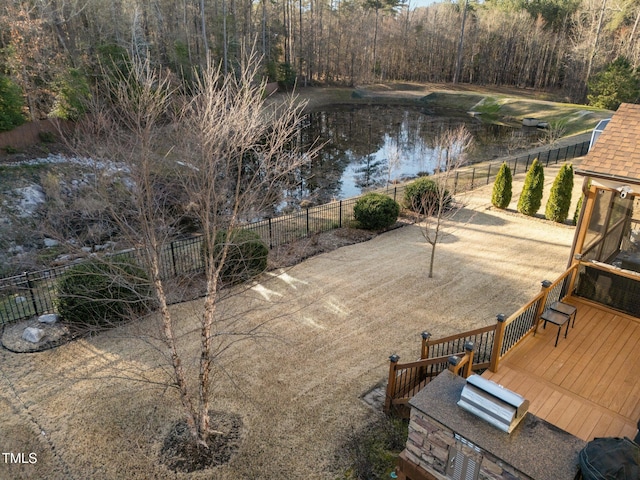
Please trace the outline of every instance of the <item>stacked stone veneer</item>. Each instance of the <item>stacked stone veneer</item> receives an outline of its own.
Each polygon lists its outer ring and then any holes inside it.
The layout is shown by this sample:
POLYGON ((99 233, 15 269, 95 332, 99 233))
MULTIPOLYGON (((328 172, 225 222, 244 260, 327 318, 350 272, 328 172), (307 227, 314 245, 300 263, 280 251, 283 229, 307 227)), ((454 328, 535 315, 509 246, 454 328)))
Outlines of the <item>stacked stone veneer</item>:
POLYGON ((446 478, 446 469, 450 450, 461 450, 465 456, 480 464, 479 479, 486 480, 501 480, 530 479, 530 477, 505 464, 496 457, 466 441, 462 440, 460 435, 456 438, 453 431, 414 408, 412 408, 409 429, 409 434, 404 453, 407 459, 430 473, 436 478, 446 478))

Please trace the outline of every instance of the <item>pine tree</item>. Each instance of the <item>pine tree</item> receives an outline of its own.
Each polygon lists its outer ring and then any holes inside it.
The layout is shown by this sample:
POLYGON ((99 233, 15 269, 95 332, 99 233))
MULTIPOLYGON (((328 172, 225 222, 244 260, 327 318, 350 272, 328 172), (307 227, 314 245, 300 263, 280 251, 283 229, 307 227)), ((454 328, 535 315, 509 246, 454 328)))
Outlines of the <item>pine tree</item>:
POLYGON ((560 223, 564 222, 568 217, 569 210, 573 188, 573 169, 571 164, 564 164, 556 177, 552 186, 549 199, 546 205, 545 213, 545 217, 550 220, 560 223))
POLYGON ((492 204, 496 207, 503 209, 508 207, 512 197, 512 174, 510 168, 505 161, 501 166, 494 183, 492 197, 492 204))
POLYGON ((525 183, 518 202, 518 211, 526 215, 531 216, 536 214, 540 207, 543 194, 544 184, 544 170, 542 165, 536 158, 533 162, 525 178, 525 183))
POLYGON ((589 94, 587 95, 590 105, 611 110, 616 110, 622 102, 636 103, 640 96, 640 76, 637 69, 634 68, 629 60, 625 56, 620 56, 607 66, 605 70, 593 76, 588 85, 589 94))

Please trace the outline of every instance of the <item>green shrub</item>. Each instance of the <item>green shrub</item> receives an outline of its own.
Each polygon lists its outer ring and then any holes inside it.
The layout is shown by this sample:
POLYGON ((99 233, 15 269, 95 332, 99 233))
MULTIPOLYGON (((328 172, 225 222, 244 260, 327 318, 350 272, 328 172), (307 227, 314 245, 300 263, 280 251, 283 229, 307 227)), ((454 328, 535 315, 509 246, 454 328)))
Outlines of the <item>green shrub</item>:
POLYGON ((4 147, 4 149, 7 154, 12 154, 19 153, 20 150, 10 145, 8 145, 4 147))
POLYGON ((287 90, 293 88, 295 85, 297 76, 295 71, 291 64, 285 62, 278 64, 277 69, 277 79, 279 86, 283 89, 287 90))
POLYGON ((86 77, 80 70, 72 68, 59 77, 54 83, 53 88, 55 95, 55 100, 53 108, 49 115, 52 117, 70 120, 77 120, 85 113, 87 103, 91 96, 89 84, 86 77))
POLYGON ((399 418, 376 415, 371 422, 354 431, 348 436, 344 449, 348 455, 351 465, 342 478, 350 480, 363 479, 389 479, 397 464, 399 455, 406 445, 408 433, 408 422, 399 418))
MULTIPOLYGON (((267 268, 268 248, 257 233, 247 230, 239 229, 234 231, 230 236, 228 253, 221 271, 221 278, 224 283, 239 283, 250 279, 260 274, 267 268)), ((216 262, 220 261, 220 257, 227 238, 227 231, 221 230, 216 234, 214 250, 214 258, 216 262)))
POLYGON ((549 199, 546 206, 545 213, 545 217, 550 220, 560 223, 564 222, 568 217, 573 189, 573 169, 571 164, 564 164, 561 168, 556 177, 552 186, 549 199))
POLYGON ((25 119, 22 110, 24 103, 20 87, 9 78, 0 74, 0 131, 7 131, 24 123, 25 119))
POLYGON ((577 223, 579 219, 580 213, 582 209, 583 199, 584 201, 584 195, 581 195, 577 203, 576 208, 574 212, 573 219, 573 225, 577 225, 577 223))
POLYGON ((399 205, 391 198, 383 194, 377 193, 368 193, 359 198, 354 206, 354 217, 359 223, 362 228, 370 230, 378 230, 386 228, 392 225, 396 222, 400 209, 399 205))
POLYGON ((526 176, 524 186, 518 202, 518 211, 526 215, 531 216, 536 214, 540 207, 543 194, 544 184, 544 170, 542 165, 536 158, 532 164, 526 176))
POLYGON ((56 139, 56 135, 52 132, 48 131, 40 131, 38 134, 40 141, 44 143, 55 143, 56 139))
POLYGON ((58 312, 65 322, 81 330, 106 328, 149 312, 152 307, 152 289, 146 273, 130 259, 123 257, 114 257, 106 260, 91 260, 76 265, 67 270, 57 283, 58 298, 57 303, 58 312))
POLYGON ((431 214, 437 211, 440 202, 441 200, 445 209, 449 207, 452 199, 449 191, 445 189, 442 193, 438 184, 430 178, 426 177, 421 177, 408 185, 405 189, 404 198, 404 202, 406 207, 419 213, 426 214, 431 214))
POLYGON ((494 206, 502 209, 507 208, 510 203, 512 196, 512 174, 510 168, 505 161, 501 166, 494 183, 492 195, 492 203, 494 206))

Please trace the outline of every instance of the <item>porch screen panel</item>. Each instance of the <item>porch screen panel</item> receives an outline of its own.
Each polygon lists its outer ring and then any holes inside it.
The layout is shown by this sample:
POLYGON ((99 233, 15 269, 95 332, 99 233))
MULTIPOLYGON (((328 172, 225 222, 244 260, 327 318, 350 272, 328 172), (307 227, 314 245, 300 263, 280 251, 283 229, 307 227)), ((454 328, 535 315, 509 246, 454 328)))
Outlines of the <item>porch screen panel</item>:
POLYGON ((594 249, 597 250, 603 238, 606 231, 606 225, 609 209, 614 192, 608 190, 598 189, 596 192, 596 196, 592 213, 584 240, 583 254, 592 253, 594 249))
POLYGON ((625 223, 621 222, 612 230, 608 232, 605 238, 601 254, 599 260, 603 262, 609 262, 613 260, 613 259, 620 249, 622 238, 624 231, 625 223))

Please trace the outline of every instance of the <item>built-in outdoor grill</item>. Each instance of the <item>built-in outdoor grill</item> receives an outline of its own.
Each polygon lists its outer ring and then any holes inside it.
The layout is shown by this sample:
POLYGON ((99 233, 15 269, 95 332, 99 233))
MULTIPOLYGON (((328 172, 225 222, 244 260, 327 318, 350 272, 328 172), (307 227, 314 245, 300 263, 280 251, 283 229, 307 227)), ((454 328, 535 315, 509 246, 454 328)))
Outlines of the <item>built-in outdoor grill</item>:
POLYGON ((462 390, 458 405, 501 430, 510 433, 526 415, 530 402, 520 395, 478 375, 471 375, 462 390))

